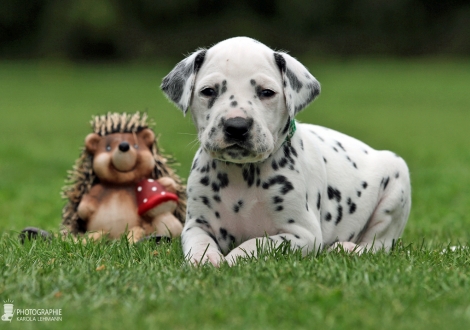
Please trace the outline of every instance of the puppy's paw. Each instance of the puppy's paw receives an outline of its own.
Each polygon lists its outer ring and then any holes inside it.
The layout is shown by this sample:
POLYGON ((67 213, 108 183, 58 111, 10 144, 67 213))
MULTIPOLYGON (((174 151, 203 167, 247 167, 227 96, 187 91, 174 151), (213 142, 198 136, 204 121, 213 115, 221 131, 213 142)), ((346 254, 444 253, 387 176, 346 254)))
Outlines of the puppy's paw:
POLYGON ((343 250, 347 252, 354 253, 360 255, 364 252, 364 248, 361 246, 351 242, 338 242, 329 247, 329 251, 339 251, 343 250))
POLYGON ((189 260, 190 260, 190 263, 194 266, 200 266, 209 263, 216 267, 220 267, 221 263, 225 262, 225 259, 221 253, 213 251, 207 251, 205 252, 197 253, 191 256, 189 260))

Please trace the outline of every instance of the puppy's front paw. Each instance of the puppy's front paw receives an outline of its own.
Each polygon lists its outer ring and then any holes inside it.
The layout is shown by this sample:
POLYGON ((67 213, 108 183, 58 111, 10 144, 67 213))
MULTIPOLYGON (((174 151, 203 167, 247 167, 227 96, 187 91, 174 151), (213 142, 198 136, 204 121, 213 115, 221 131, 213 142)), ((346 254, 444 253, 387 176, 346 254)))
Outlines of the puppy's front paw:
POLYGON ((351 242, 338 242, 330 246, 329 250, 332 251, 340 251, 341 249, 347 252, 354 253, 360 255, 364 252, 364 248, 361 246, 351 242))
POLYGON ((190 263, 194 266, 198 266, 203 265, 207 263, 209 263, 216 267, 220 267, 221 263, 225 261, 225 259, 221 253, 213 251, 207 251, 204 253, 205 252, 197 253, 195 254, 190 257, 190 263))

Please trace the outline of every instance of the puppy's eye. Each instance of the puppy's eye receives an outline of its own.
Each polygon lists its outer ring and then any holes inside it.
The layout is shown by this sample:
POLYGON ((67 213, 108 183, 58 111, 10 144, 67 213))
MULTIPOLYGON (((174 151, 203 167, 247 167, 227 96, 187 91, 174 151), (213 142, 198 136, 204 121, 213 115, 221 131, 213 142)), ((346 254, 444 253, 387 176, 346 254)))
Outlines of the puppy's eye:
POLYGON ((269 98, 275 95, 276 93, 273 91, 269 89, 265 89, 261 91, 259 96, 263 98, 269 98))
POLYGON ((140 148, 139 147, 138 144, 135 144, 134 147, 136 149, 140 148))
POLYGON ((111 146, 109 145, 107 145, 106 148, 107 151, 111 151, 111 146))
POLYGON ((212 88, 204 88, 200 93, 205 96, 210 97, 216 96, 216 91, 212 88))

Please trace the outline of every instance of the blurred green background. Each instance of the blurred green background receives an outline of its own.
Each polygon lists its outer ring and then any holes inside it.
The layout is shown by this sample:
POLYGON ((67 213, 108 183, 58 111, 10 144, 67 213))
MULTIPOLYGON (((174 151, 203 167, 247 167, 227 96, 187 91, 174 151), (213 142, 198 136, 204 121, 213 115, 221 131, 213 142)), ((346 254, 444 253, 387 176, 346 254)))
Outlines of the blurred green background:
POLYGON ((248 1, 176 0, 170 1, 78 0, 3 0, 0 6, 0 164, 0 231, 18 231, 28 225, 57 230, 63 203, 59 196, 67 171, 71 169, 90 127, 88 122, 92 116, 110 111, 124 112, 147 111, 157 124, 155 131, 161 135, 160 145, 179 161, 178 173, 186 179, 197 144, 195 131, 190 120, 165 99, 158 87, 162 79, 183 56, 199 47, 207 46, 229 37, 244 35, 255 38, 273 48, 288 50, 303 62, 322 84, 322 96, 297 117, 302 121, 323 125, 356 137, 378 149, 390 149, 404 157, 410 167, 413 189, 413 208, 404 238, 410 241, 468 242, 470 238, 470 135, 468 130, 470 119, 470 3, 462 0, 448 1, 401 0, 248 1))
POLYGON ((441 54, 470 55, 470 4, 468 0, 324 0, 314 1, 304 0, 274 1, 262 0, 173 0, 169 1, 139 0, 2 0, 0 8, 0 56, 11 58, 66 58, 76 60, 132 60, 168 56, 179 56, 198 47, 207 46, 226 38, 238 35, 246 35, 260 40, 271 47, 288 49, 298 56, 312 52, 326 56, 376 55, 381 54, 406 55, 441 54))

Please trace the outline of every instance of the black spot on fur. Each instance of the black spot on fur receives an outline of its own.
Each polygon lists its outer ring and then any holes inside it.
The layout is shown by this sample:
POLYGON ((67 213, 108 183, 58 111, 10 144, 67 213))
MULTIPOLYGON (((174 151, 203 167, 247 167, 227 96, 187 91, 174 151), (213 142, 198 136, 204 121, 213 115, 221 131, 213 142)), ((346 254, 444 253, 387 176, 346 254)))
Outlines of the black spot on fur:
POLYGON ((339 203, 341 200, 341 192, 338 190, 330 186, 329 185, 327 190, 328 196, 328 197, 331 201, 333 198, 339 203))
POLYGON ((215 182, 212 182, 211 187, 214 192, 218 192, 220 190, 220 186, 215 182))
POLYGON ((208 232, 207 233, 211 238, 217 245, 219 250, 221 250, 219 243, 217 239, 212 233, 208 232))
POLYGON ((220 228, 219 231, 221 235, 223 240, 226 240, 228 236, 228 233, 226 229, 222 228, 220 228))
POLYGON ((249 164, 243 168, 242 174, 243 174, 244 181, 247 182, 249 188, 250 187, 253 185, 255 179, 255 175, 256 167, 254 164, 249 164))
POLYGON ((339 204, 337 210, 338 212, 335 224, 337 225, 342 219, 343 211, 341 204, 340 206, 339 204))
POLYGON ((202 173, 209 172, 210 170, 210 164, 208 161, 207 164, 205 166, 201 167, 200 172, 202 173))
POLYGON ((286 134, 287 133, 290 126, 291 118, 290 120, 290 116, 287 120, 287 121, 282 131, 282 134, 286 134))
POLYGON ((217 178, 219 181, 219 185, 221 189, 227 187, 229 183, 228 177, 227 173, 224 173, 220 172, 217 174, 217 178))
POLYGON ((234 95, 231 95, 229 99, 232 100, 234 97, 234 95))
POLYGON ((263 189, 267 189, 274 185, 278 184, 281 185, 281 191, 280 189, 281 194, 285 195, 286 194, 290 191, 294 189, 294 188, 291 182, 287 180, 286 176, 280 175, 276 175, 276 176, 269 178, 268 181, 264 182, 262 185, 263 189))
POLYGON ((238 213, 240 209, 243 205, 244 201, 243 203, 243 200, 239 200, 234 206, 233 209, 235 213, 238 213))
POLYGON ((227 81, 225 80, 223 80, 222 84, 221 93, 219 94, 224 94, 226 92, 227 88, 227 81))
POLYGON ((283 206, 281 205, 280 205, 276 207, 276 211, 282 211, 283 210, 283 206))
POLYGON ((281 203, 285 200, 279 196, 274 196, 273 199, 273 203, 276 204, 277 204, 281 203))
POLYGON ((216 218, 220 219, 218 218, 220 218, 220 214, 217 210, 215 213, 216 218))
POLYGON ((250 82, 251 85, 254 86, 256 85, 256 81, 253 79, 251 79, 250 82))
POLYGON ((399 173, 398 171, 395 175, 395 178, 398 179, 399 177, 399 173))
POLYGON ((286 70, 286 75, 292 88, 293 89, 298 93, 299 93, 303 86, 303 85, 296 75, 290 70, 287 67, 286 70))
POLYGON ((290 219, 289 218, 288 223, 292 223, 290 224, 295 223, 295 220, 291 219, 290 219))
POLYGON ((351 203, 349 206, 349 213, 352 214, 356 211, 357 207, 358 206, 354 203, 351 203))
POLYGON ((318 192, 317 199, 317 209, 320 210, 321 202, 321 196, 320 192, 318 192))
POLYGON ((194 71, 197 73, 202 65, 205 59, 206 51, 207 50, 201 50, 196 57, 194 63, 194 71))
POLYGON ((325 215, 325 219, 326 221, 330 221, 332 218, 331 212, 330 214, 329 212, 325 215))
POLYGON ((336 141, 336 144, 344 151, 346 151, 342 144, 338 141, 336 141))
POLYGON ((325 157, 323 157, 323 160, 326 165, 327 161, 325 157))
POLYGON ((355 234, 354 232, 352 233, 351 233, 347 241, 351 242, 355 234))
POLYGON ((288 160, 285 158, 281 158, 281 160, 279 162, 279 166, 283 168, 284 167, 287 165, 288 160))
POLYGON ((237 101, 232 101, 230 105, 233 107, 236 107, 238 105, 237 101))
POLYGON ((362 186, 365 190, 368 186, 368 183, 364 181, 362 184, 362 186))
POLYGON ((193 162, 193 164, 191 170, 191 171, 195 169, 197 167, 198 163, 198 158, 195 158, 193 162))
POLYGON ((200 183, 204 185, 204 186, 208 186, 210 183, 210 181, 209 176, 203 176, 205 177, 201 178, 200 183))
POLYGON ((300 239, 300 236, 296 235, 293 235, 298 239, 300 239))
POLYGON ((206 221, 205 219, 201 217, 202 218, 198 218, 194 221, 197 221, 195 222, 201 224, 208 225, 207 219, 206 221))
POLYGON ((201 199, 204 205, 205 205, 209 208, 211 208, 211 204, 209 198, 205 196, 200 196, 201 199))
POLYGON ((384 188, 383 187, 384 191, 386 189, 390 179, 390 177, 388 177, 384 179, 384 184, 383 182, 384 188))
POLYGON ((361 191, 357 191, 357 196, 360 197, 361 197, 361 193, 362 195, 361 191))
POLYGON ((215 194, 213 197, 214 201, 216 201, 218 203, 222 202, 221 201, 221 199, 219 195, 215 194))
POLYGON ((274 53, 274 58, 277 65, 281 72, 284 73, 286 70, 286 62, 284 58, 281 54, 277 53, 274 53))

